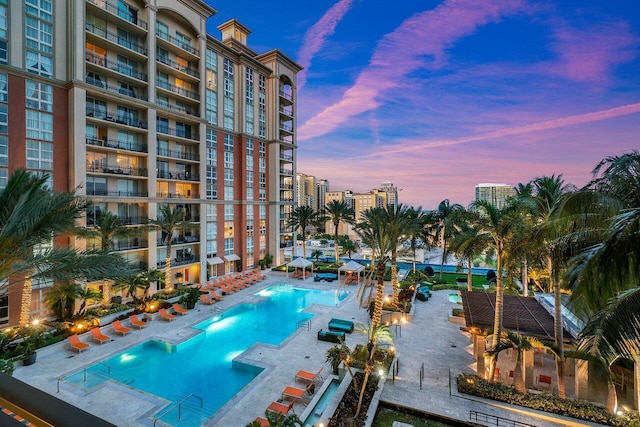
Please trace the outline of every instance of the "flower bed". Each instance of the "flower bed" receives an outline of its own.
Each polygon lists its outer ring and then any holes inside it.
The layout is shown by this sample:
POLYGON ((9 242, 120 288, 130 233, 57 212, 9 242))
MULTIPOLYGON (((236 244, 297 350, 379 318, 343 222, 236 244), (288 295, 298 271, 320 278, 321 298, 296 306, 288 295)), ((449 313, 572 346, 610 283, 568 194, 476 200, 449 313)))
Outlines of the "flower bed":
POLYGON ((512 404, 533 409, 562 415, 582 420, 618 427, 640 427, 640 417, 636 414, 626 414, 622 416, 618 416, 607 413, 604 409, 586 401, 570 399, 561 399, 554 395, 547 393, 534 394, 530 393, 517 393, 513 387, 499 383, 494 383, 487 381, 476 375, 470 374, 459 374, 457 381, 458 391, 463 393, 512 404))
MULTIPOLYGON (((377 377, 372 373, 369 377, 363 398, 361 411, 356 419, 354 417, 358 404, 360 393, 360 389, 356 390, 352 381, 349 385, 341 401, 338 405, 332 417, 327 424, 328 427, 337 427, 341 426, 358 427, 364 426, 366 421, 368 408, 378 387, 377 377)), ((354 375, 359 383, 362 384, 364 377, 364 373, 359 372, 354 375)))

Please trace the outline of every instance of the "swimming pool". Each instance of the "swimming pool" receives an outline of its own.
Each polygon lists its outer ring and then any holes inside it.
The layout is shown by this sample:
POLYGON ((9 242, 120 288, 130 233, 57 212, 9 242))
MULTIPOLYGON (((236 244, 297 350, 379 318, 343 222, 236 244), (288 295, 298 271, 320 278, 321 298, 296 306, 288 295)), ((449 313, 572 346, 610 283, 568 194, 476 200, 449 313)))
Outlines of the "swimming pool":
POLYGON ((301 289, 286 285, 277 285, 265 289, 255 294, 264 298, 258 304, 241 304, 193 326, 202 332, 179 344, 150 340, 68 376, 63 380, 85 389, 90 389, 110 380, 168 400, 170 404, 154 416, 166 423, 174 425, 200 425, 221 408, 261 372, 263 368, 239 363, 232 363, 233 359, 257 342, 278 345, 296 330, 296 324, 314 316, 302 310, 313 304, 337 305, 349 294, 345 292, 301 289), (171 409, 184 400, 188 400, 181 404, 181 418, 178 422, 178 411, 171 409), (189 410, 201 405, 203 409, 189 410))

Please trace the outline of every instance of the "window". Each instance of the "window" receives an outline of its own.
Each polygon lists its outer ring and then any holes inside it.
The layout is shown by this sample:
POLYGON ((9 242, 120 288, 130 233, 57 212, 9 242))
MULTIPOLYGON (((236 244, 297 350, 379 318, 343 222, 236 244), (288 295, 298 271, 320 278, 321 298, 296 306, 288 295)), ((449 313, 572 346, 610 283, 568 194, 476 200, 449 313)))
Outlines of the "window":
POLYGON ((8 181, 8 169, 6 168, 0 168, 0 189, 5 189, 8 181))
POLYGON ((160 133, 168 134, 169 133, 169 129, 168 118, 158 117, 156 120, 156 131, 160 133))
POLYGON ((27 141, 27 168, 37 170, 45 170, 49 171, 53 170, 53 144, 48 142, 31 141, 27 141))
POLYGON ((53 141, 53 115, 50 113, 32 110, 26 110, 26 130, 27 138, 38 139, 48 141, 53 141))
POLYGON ((234 165, 234 158, 233 153, 225 151, 224 154, 224 167, 229 169, 233 169, 234 165))
POLYGON ((8 132, 8 105, 6 104, 0 104, 0 133, 5 134, 9 133, 8 132))
POLYGON ((234 198, 234 188, 232 187, 226 187, 225 185, 224 190, 224 200, 228 201, 232 201, 234 198))
POLYGON ((234 243, 233 238, 227 238, 229 239, 224 239, 224 243, 225 247, 224 252, 225 255, 230 255, 234 253, 234 243))
POLYGON ((169 77, 167 73, 158 72, 157 75, 157 86, 164 89, 169 89, 169 77))
POLYGON ((264 173, 266 173, 266 160, 264 157, 260 157, 259 160, 259 172, 264 173))
POLYGON ((259 145, 259 156, 262 157, 266 157, 266 143, 264 142, 260 142, 259 145))
POLYGON ((178 32, 176 32, 176 37, 175 35, 176 40, 176 44, 183 49, 189 51, 191 51, 191 39, 185 35, 182 34, 178 32))
POLYGON ((246 199, 249 200, 254 200, 254 189, 251 187, 247 187, 246 192, 246 199))
POLYGON ((259 91, 258 95, 259 99, 259 110, 258 114, 259 126, 258 133, 259 137, 264 138, 266 137, 266 77, 263 75, 259 75, 259 91))
POLYGON ((247 155, 246 158, 246 168, 247 172, 250 172, 254 170, 254 159, 252 155, 247 155))
POLYGON ((226 58, 224 58, 224 84, 223 109, 224 115, 223 120, 223 128, 234 130, 234 66, 233 62, 226 58))
POLYGON ((26 68, 28 72, 46 77, 52 77, 53 73, 53 61, 51 57, 38 52, 27 50, 26 53, 26 68))
POLYGON ((6 0, 2 0, 0 3, 0 63, 7 63, 7 10, 6 0))
POLYGON ((182 137, 185 138, 192 138, 191 125, 179 122, 176 122, 176 136, 182 137))
POLYGON ((224 117, 223 126, 225 129, 232 130, 234 129, 234 108, 233 99, 226 97, 223 99, 224 107, 224 117))
POLYGON ((215 221, 217 218, 217 206, 212 204, 207 204, 206 207, 206 217, 207 221, 215 221))
POLYGON ((118 72, 135 78, 139 78, 137 71, 138 69, 138 63, 123 55, 118 55, 118 72))
POLYGON ((169 29, 167 25, 160 21, 156 21, 156 35, 161 38, 165 40, 169 40, 169 29))
POLYGON ((234 217, 234 206, 231 204, 225 204, 224 207, 224 220, 227 221, 233 221, 234 217))
POLYGON ((224 169, 224 185, 227 186, 233 186, 234 184, 234 171, 231 169, 224 169))
POLYGON ((224 134, 224 150, 226 151, 233 152, 234 146, 234 140, 233 135, 228 134, 224 134))
POLYGON ((217 199, 217 136, 214 130, 210 129, 207 129, 206 150, 206 185, 207 199, 217 199))
POLYGON ((254 108, 253 93, 254 89, 253 76, 253 70, 249 68, 245 68, 245 86, 246 90, 245 99, 245 131, 249 134, 253 134, 254 130, 254 108))
POLYGON ((39 110, 51 112, 53 111, 53 97, 52 86, 50 85, 38 82, 27 80, 26 83, 26 107, 39 110))
POLYGON ((107 180, 105 177, 101 177, 87 176, 86 187, 86 191, 87 195, 108 195, 107 186, 107 180))
POLYGON ((130 126, 136 126, 138 122, 138 111, 127 107, 118 106, 117 111, 117 122, 119 123, 126 124, 130 126))
POLYGON ((206 236, 207 240, 214 240, 214 242, 217 238, 217 223, 215 222, 207 222, 206 225, 206 236))
POLYGON ((121 0, 118 0, 117 5, 118 12, 118 16, 132 23, 137 24, 137 11, 121 0))
POLYGON ((249 139, 247 139, 246 142, 246 150, 247 154, 253 154, 254 152, 254 145, 253 140, 249 139))
POLYGON ((8 166, 8 138, 5 136, 0 136, 0 166, 8 166))
POLYGON ((138 40, 137 36, 122 29, 118 27, 117 34, 117 41, 119 45, 132 50, 139 51, 138 40))
POLYGON ((9 299, 8 295, 4 295, 0 297, 0 325, 3 325, 8 324, 9 320, 9 299))
POLYGON ((217 71, 217 53, 211 49, 207 48, 206 53, 206 68, 211 70, 213 71, 217 71))
POLYGON ((212 90, 207 89, 205 93, 206 101, 205 108, 206 106, 206 119, 209 124, 213 125, 217 125, 217 93, 212 90))

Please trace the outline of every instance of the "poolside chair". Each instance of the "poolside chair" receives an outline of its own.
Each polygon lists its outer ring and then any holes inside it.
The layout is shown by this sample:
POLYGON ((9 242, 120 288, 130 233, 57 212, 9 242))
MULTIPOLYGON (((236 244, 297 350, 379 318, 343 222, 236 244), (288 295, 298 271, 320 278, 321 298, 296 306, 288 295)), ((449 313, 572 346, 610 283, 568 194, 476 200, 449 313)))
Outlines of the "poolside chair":
POLYGON ((115 320, 112 325, 114 332, 119 333, 123 336, 124 336, 132 331, 132 329, 124 326, 122 325, 120 320, 115 320))
POLYGON ((75 334, 68 337, 68 343, 71 349, 75 349, 76 350, 80 353, 84 350, 89 348, 91 346, 88 344, 80 341, 79 336, 75 334))
POLYGON ((169 313, 163 308, 162 307, 159 311, 160 315, 162 319, 170 322, 176 318, 176 316, 169 313))
POLYGON ((99 327, 95 327, 90 330, 91 335, 92 336, 90 337, 101 344, 109 341, 112 339, 108 336, 103 334, 100 328, 99 327))
POLYGON ((277 402, 273 402, 267 407, 266 411, 276 413, 285 416, 290 412, 293 407, 295 400, 293 400, 287 405, 277 402))
POLYGON ((312 382, 307 385, 308 386, 304 389, 288 386, 282 391, 282 400, 289 399, 295 400, 299 400, 299 399, 303 401, 312 396, 315 392, 315 384, 312 382))
POLYGON ((209 293, 209 298, 210 298, 217 301, 224 299, 225 298, 221 295, 218 295, 215 289, 212 289, 209 293))
POLYGON ((321 381, 322 380, 322 376, 321 374, 324 368, 325 367, 321 367, 317 373, 302 370, 298 371, 296 375, 295 376, 295 380, 311 382, 321 381))
POLYGON ((137 315, 131 315, 129 318, 131 323, 133 327, 135 327, 139 329, 145 328, 147 325, 147 323, 140 320, 137 315))
POLYGON ((254 422, 258 423, 260 427, 270 427, 270 424, 268 420, 262 417, 257 417, 254 422))
POLYGON ((207 295, 203 294, 201 294, 200 297, 200 302, 204 304, 210 305, 216 302, 217 302, 217 300, 207 295))
POLYGON ((172 307, 175 313, 180 315, 184 315, 188 314, 188 310, 184 308, 177 303, 173 303, 172 307))

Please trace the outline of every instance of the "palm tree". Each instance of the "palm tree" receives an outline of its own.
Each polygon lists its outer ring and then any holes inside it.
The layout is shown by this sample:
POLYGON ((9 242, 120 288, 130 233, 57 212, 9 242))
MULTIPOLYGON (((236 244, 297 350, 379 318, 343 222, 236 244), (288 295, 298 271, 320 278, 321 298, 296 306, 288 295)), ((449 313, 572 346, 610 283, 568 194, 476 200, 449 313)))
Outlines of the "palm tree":
MULTIPOLYGON (((477 212, 471 223, 478 231, 476 238, 484 240, 486 248, 490 248, 495 251, 497 261, 496 276, 496 295, 494 324, 491 350, 499 344, 502 333, 503 305, 503 292, 504 288, 503 277, 503 268, 504 260, 513 229, 521 219, 519 212, 522 204, 516 199, 512 199, 504 208, 498 208, 483 200, 477 200, 471 204, 471 209, 477 212)), ((495 360, 492 359, 490 369, 490 380, 493 380, 495 360)))
POLYGON ((53 237, 75 229, 75 223, 80 217, 87 204, 86 200, 76 197, 74 192, 52 192, 47 185, 48 175, 37 176, 19 168, 10 177, 4 190, 0 191, 0 280, 7 280, 7 287, 21 281, 23 286, 20 319, 20 326, 26 326, 29 321, 33 280, 45 279, 57 281, 67 281, 107 277, 111 274, 117 275, 128 268, 121 257, 98 251, 77 251, 69 248, 50 246, 53 237), (7 279, 19 277, 16 283, 7 279))
POLYGON ((315 249, 317 250, 313 250, 311 254, 311 257, 316 259, 316 263, 317 261, 318 263, 319 257, 323 255, 323 253, 321 250, 315 249))
POLYGON ((149 219, 149 223, 157 228, 161 232, 163 245, 166 246, 166 252, 164 268, 165 289, 171 289, 171 253, 173 236, 175 231, 181 231, 193 229, 199 226, 195 223, 184 220, 186 213, 180 205, 172 208, 167 204, 158 207, 158 219, 149 219))
POLYGON ((522 364, 524 352, 530 350, 535 347, 539 348, 543 346, 541 342, 535 338, 524 336, 508 330, 504 330, 500 341, 497 346, 486 352, 486 355, 495 358, 500 352, 508 349, 512 349, 516 350, 516 364, 514 368, 514 386, 517 392, 521 393, 525 393, 526 391, 522 364))
POLYGON ((450 241, 449 247, 450 251, 456 254, 460 262, 466 261, 467 265, 467 290, 472 292, 472 275, 473 261, 486 247, 486 243, 485 236, 472 224, 466 223, 462 223, 459 225, 461 229, 450 241))
POLYGON ((398 288, 397 265, 397 253, 398 247, 404 240, 406 235, 410 235, 414 233, 414 229, 418 229, 418 225, 412 212, 412 208, 400 203, 396 206, 388 205, 383 211, 387 223, 386 228, 386 232, 391 245, 391 252, 390 256, 391 266, 392 292, 394 305, 398 303, 398 288))
POLYGON ((344 238, 340 240, 340 246, 342 249, 342 254, 348 254, 349 259, 351 259, 352 255, 352 253, 358 249, 357 245, 351 240, 347 238, 344 238))
POLYGON ((450 204, 450 199, 446 199, 441 201, 436 210, 429 213, 434 226, 435 238, 439 241, 442 248, 442 254, 440 270, 440 281, 442 279, 444 264, 449 255, 447 242, 449 237, 453 235, 455 231, 454 226, 454 220, 457 212, 465 208, 459 204, 450 204))
POLYGON ((306 232, 307 228, 311 225, 316 215, 313 210, 310 206, 302 205, 294 208, 290 215, 289 221, 289 225, 295 230, 300 229, 302 237, 303 258, 307 259, 306 258, 306 232))
POLYGON ((352 208, 343 200, 332 200, 324 206, 324 211, 328 219, 334 224, 335 260, 336 264, 338 264, 339 257, 338 248, 339 226, 341 222, 353 223, 355 214, 352 208))
POLYGON ((49 306, 60 320, 64 321, 73 315, 73 304, 76 298, 77 298, 79 285, 77 283, 63 282, 59 282, 51 286, 42 301, 49 306))

